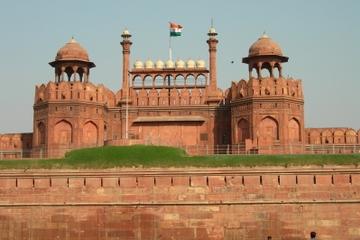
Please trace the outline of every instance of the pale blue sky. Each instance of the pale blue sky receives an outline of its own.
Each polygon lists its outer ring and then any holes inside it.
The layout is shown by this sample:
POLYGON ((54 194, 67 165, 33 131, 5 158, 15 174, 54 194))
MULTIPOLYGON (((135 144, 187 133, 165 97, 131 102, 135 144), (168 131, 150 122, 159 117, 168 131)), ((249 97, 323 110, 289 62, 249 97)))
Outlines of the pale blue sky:
POLYGON ((228 88, 232 82, 248 77, 246 65, 241 63, 241 58, 247 55, 249 46, 265 31, 271 37, 280 44, 285 55, 289 57, 289 62, 284 65, 284 73, 303 80, 305 99, 305 127, 336 127, 347 126, 360 129, 359 95, 360 81, 358 73, 360 50, 360 1, 332 1, 328 0, 306 1, 277 0, 271 1, 241 1, 237 0, 221 1, 200 0, 192 1, 164 1, 160 0, 146 1, 92 1, 88 0, 70 1, 66 0, 60 1, 39 0, 27 1, 1 1, 0 8, 0 76, 1 80, 0 97, 0 132, 32 132, 32 109, 35 85, 48 82, 53 79, 53 69, 47 64, 55 58, 57 50, 65 44, 73 35, 88 51, 91 59, 98 66, 92 70, 91 80, 95 83, 102 83, 114 91, 120 89, 121 79, 121 59, 120 36, 123 29, 127 27, 133 35, 132 62, 136 59, 166 59, 168 54, 168 21, 174 21, 184 25, 183 36, 174 40, 173 58, 189 59, 208 58, 206 36, 212 16, 219 35, 218 56, 218 85, 223 89, 228 88))

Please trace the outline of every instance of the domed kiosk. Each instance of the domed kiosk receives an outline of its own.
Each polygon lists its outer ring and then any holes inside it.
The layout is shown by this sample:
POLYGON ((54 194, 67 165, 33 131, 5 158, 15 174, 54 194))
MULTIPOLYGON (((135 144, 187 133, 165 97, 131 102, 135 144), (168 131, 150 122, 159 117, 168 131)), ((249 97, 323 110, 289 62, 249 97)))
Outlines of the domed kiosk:
POLYGON ((282 67, 281 63, 288 61, 288 57, 284 56, 280 47, 280 46, 267 35, 264 33, 257 41, 253 43, 249 49, 248 57, 243 58, 243 63, 247 63, 249 66, 249 78, 252 78, 252 70, 255 69, 259 78, 262 78, 261 71, 262 69, 266 69, 270 72, 270 77, 274 77, 274 69, 277 69, 279 73, 279 77, 282 77, 282 67))
POLYGON ((55 58, 55 61, 48 63, 55 68, 55 81, 58 82, 67 80, 70 81, 75 81, 88 82, 89 78, 90 68, 95 67, 95 64, 89 60, 89 56, 86 50, 73 38, 62 47, 58 51, 55 58))

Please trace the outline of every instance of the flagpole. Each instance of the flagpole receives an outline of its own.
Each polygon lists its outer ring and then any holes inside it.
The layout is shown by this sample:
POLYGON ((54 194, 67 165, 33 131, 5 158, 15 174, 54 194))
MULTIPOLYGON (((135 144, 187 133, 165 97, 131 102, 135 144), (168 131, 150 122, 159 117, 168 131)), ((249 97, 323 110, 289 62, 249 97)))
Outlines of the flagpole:
POLYGON ((171 40, 171 34, 169 34, 169 60, 172 61, 172 55, 171 40))

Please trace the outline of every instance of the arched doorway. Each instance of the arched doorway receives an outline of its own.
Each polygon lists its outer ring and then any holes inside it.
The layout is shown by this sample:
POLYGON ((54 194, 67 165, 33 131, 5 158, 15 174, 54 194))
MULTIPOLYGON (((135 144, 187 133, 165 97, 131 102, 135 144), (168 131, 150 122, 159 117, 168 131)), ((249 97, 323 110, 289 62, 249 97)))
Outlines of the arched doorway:
POLYGON ((289 121, 288 125, 289 141, 291 143, 297 143, 301 142, 301 134, 299 121, 293 118, 289 121))
POLYGON ((96 146, 98 142, 98 132, 96 124, 91 121, 85 123, 83 129, 83 144, 87 146, 96 146))
POLYGON ((268 117, 263 118, 261 122, 260 122, 258 134, 259 146, 269 146, 273 145, 276 140, 279 140, 279 133, 278 124, 277 120, 273 118, 268 116, 268 117))
POLYGON ((246 139, 248 139, 250 136, 249 126, 249 122, 245 119, 242 119, 238 121, 238 143, 244 143, 246 139))
POLYGON ((65 120, 62 120, 56 124, 54 128, 54 141, 56 144, 65 145, 70 145, 72 142, 72 126, 69 122, 65 120))

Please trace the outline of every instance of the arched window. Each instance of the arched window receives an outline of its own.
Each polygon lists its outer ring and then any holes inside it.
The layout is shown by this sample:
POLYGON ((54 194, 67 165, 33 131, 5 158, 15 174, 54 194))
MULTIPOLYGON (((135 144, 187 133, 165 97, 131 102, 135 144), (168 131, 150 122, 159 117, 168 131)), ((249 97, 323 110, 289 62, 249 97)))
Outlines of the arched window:
POLYGON ((177 86, 184 86, 185 84, 185 79, 183 75, 177 75, 175 79, 176 85, 177 86))
POLYGON ((261 67, 261 75, 263 78, 270 77, 271 75, 272 70, 271 65, 267 62, 266 62, 262 64, 261 67))
POLYGON ((72 76, 72 79, 70 80, 75 81, 80 81, 81 79, 80 74, 78 72, 74 72, 72 76))
POLYGON ((132 85, 134 87, 142 87, 143 85, 143 80, 140 76, 136 76, 133 78, 132 85))
POLYGON ((160 86, 164 86, 164 80, 162 76, 158 75, 157 75, 154 80, 154 82, 155 86, 160 87, 160 86))
POLYGON ((144 79, 144 86, 147 87, 152 87, 153 85, 153 78, 149 75, 147 75, 144 79))
POLYGON ((169 86, 175 86, 176 82, 175 84, 175 80, 173 76, 171 75, 167 75, 165 78, 166 85, 169 86))
POLYGON ((83 68, 78 68, 77 73, 78 71, 79 77, 80 78, 77 78, 78 81, 83 82, 84 80, 84 72, 83 68))
POLYGON ((279 63, 276 63, 274 66, 273 71, 273 75, 275 78, 279 78, 281 75, 281 67, 279 63))
POLYGON ((186 85, 189 86, 195 86, 195 79, 193 75, 190 74, 186 76, 186 85))
POLYGON ((196 81, 196 85, 199 86, 205 86, 207 84, 206 77, 202 74, 201 74, 197 76, 196 81))
POLYGON ((252 67, 250 72, 250 76, 254 78, 258 78, 259 77, 256 70, 256 67, 252 67))
POLYGON ((67 81, 71 81, 71 78, 74 72, 72 68, 73 67, 68 66, 70 67, 66 67, 65 72, 67 76, 67 80, 66 78, 67 81))

